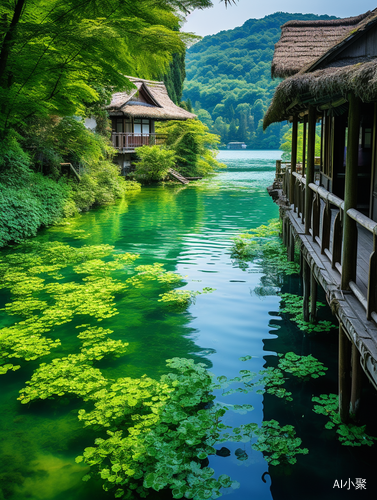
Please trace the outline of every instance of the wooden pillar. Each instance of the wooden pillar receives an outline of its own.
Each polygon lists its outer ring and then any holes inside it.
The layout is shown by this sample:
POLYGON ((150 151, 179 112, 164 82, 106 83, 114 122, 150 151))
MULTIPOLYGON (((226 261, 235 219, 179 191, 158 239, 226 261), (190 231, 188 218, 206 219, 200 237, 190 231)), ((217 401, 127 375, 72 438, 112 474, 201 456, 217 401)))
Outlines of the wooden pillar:
POLYGON ((361 365, 360 360, 360 354, 355 344, 352 344, 352 375, 351 398, 351 403, 350 410, 351 416, 356 416, 359 410, 362 388, 362 383, 364 375, 361 365))
POLYGON ((346 163, 345 184, 344 207, 343 240, 341 286, 342 290, 349 290, 349 281, 356 281, 357 240, 357 229, 356 222, 347 215, 347 210, 357 207, 357 181, 358 159, 360 122, 359 114, 360 100, 351 93, 348 96, 349 104, 348 133, 346 163))
POLYGON ((303 258, 303 273, 302 277, 303 283, 303 315, 304 321, 309 321, 309 307, 310 285, 310 267, 305 258, 303 258))
POLYGON ((275 181, 280 181, 281 177, 281 164, 282 160, 276 160, 276 170, 275 181))
POLYGON ((287 256, 287 260, 291 262, 295 261, 294 260, 295 244, 294 232, 292 227, 289 223, 289 239, 287 256))
POLYGON ((347 423, 349 420, 351 385, 351 344, 343 329, 342 324, 339 327, 339 412, 340 418, 343 423, 347 423))
POLYGON ((291 162, 291 174, 290 178, 289 197, 290 205, 295 203, 294 191, 296 178, 293 176, 293 172, 296 172, 297 158, 297 150, 298 128, 298 117, 294 115, 292 125, 292 139, 291 162))
POLYGON ((303 257, 302 250, 300 247, 299 260, 299 274, 301 277, 302 279, 303 273, 303 263, 304 259, 303 257))
POLYGON ((309 318, 311 323, 315 322, 317 318, 317 297, 318 289, 316 280, 313 272, 311 272, 310 279, 310 313, 309 318))
POLYGON ((309 234, 309 230, 311 222, 312 194, 312 192, 309 187, 309 184, 314 182, 315 154, 315 146, 316 124, 316 111, 313 106, 309 106, 308 125, 308 147, 307 162, 306 175, 305 210, 305 234, 309 234))
POLYGON ((283 245, 286 246, 287 246, 287 242, 286 227, 286 219, 284 216, 282 219, 282 235, 283 245))
POLYGON ((305 175, 306 163, 306 143, 307 121, 307 117, 305 114, 303 121, 303 142, 302 161, 302 173, 303 177, 305 175))

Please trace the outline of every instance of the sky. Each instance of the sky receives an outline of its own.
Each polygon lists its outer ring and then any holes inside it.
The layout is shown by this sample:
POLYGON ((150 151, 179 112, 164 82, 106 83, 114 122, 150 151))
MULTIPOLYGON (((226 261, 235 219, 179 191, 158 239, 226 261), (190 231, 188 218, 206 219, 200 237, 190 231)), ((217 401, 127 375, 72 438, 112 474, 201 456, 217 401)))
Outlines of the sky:
POLYGON ((316 0, 312 2, 300 0, 239 0, 235 5, 225 8, 224 3, 220 3, 220 0, 213 0, 214 7, 202 10, 197 10, 188 16, 188 20, 183 27, 183 31, 195 33, 200 36, 211 35, 223 30, 232 29, 243 24, 247 20, 251 18, 261 18, 267 15, 280 11, 292 13, 303 13, 326 14, 339 17, 346 17, 355 16, 377 8, 377 0, 316 0))

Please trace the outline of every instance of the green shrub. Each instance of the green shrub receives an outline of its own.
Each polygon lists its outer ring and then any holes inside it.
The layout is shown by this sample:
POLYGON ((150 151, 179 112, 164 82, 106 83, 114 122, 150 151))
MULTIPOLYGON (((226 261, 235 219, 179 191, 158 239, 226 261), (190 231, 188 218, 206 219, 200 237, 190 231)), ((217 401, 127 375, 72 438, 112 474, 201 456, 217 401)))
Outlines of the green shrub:
POLYGON ((0 143, 0 184, 2 187, 7 186, 12 186, 17 187, 28 181, 31 174, 30 167, 31 163, 29 155, 23 151, 16 138, 16 134, 11 131, 0 143))
POLYGON ((207 126, 197 119, 182 121, 171 121, 158 124, 157 128, 158 132, 167 134, 167 139, 166 144, 167 148, 174 152, 176 156, 176 169, 182 174, 186 176, 205 176, 212 172, 217 168, 223 168, 226 166, 216 160, 217 150, 217 146, 219 142, 219 137, 214 134, 210 134, 207 126))
POLYGON ((25 177, 20 179, 20 187, 4 186, 0 193, 0 206, 2 207, 0 213, 0 247, 12 242, 19 242, 28 237, 35 236, 39 228, 43 226, 47 226, 52 224, 64 215, 64 206, 69 192, 69 188, 64 181, 58 182, 33 172, 27 172, 28 176, 27 182, 25 177))
POLYGON ((166 176, 170 168, 175 167, 175 155, 173 151, 170 151, 160 146, 154 145, 156 146, 143 146, 137 149, 136 153, 140 161, 136 164, 135 175, 136 179, 143 183, 163 180, 166 176))

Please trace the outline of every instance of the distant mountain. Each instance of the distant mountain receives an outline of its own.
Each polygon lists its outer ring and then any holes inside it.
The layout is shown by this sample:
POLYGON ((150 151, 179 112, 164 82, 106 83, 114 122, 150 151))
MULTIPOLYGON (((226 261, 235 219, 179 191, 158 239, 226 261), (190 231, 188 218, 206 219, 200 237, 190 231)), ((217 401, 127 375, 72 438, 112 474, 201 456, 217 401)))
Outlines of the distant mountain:
POLYGON ((281 135, 287 130, 287 125, 278 124, 272 125, 264 134, 262 128, 262 118, 272 98, 274 91, 280 80, 271 80, 270 73, 274 47, 280 37, 280 26, 291 20, 309 20, 332 19, 336 17, 320 16, 312 14, 292 14, 280 12, 259 19, 249 19, 241 27, 221 32, 215 35, 205 37, 189 49, 186 56, 186 79, 184 87, 183 99, 190 100, 199 118, 209 126, 212 131, 220 134, 223 145, 230 141, 244 141, 251 149, 279 149, 281 135))

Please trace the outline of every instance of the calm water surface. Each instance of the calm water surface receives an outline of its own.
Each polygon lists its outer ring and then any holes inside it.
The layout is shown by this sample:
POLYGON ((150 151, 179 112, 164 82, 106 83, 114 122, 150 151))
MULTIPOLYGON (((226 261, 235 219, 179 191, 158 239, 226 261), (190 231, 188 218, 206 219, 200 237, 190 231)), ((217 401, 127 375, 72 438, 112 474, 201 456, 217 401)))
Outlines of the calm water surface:
MULTIPOLYGON (((84 229, 90 236, 83 241, 74 239, 70 234, 55 228, 43 232, 37 237, 42 241, 62 241, 74 246, 107 243, 122 251, 141 254, 140 264, 163 263, 168 270, 176 271, 187 277, 187 288, 195 291, 209 286, 217 290, 211 294, 198 296, 187 312, 170 314, 147 299, 132 302, 132 307, 124 301, 117 304, 120 314, 100 324, 115 331, 114 336, 130 343, 130 352, 124 357, 100 366, 108 377, 148 375, 155 378, 166 371, 165 360, 172 357, 191 357, 206 364, 213 374, 235 377, 240 369, 258 371, 266 366, 277 366, 277 352, 294 351, 298 354, 313 354, 330 367, 326 380, 292 383, 286 388, 293 393, 294 403, 252 393, 245 395, 217 396, 219 402, 229 404, 253 404, 254 410, 245 416, 228 412, 225 422, 231 425, 275 419, 282 425, 292 424, 310 452, 307 456, 299 455, 296 466, 268 467, 262 453, 252 450, 250 443, 225 443, 231 454, 227 457, 210 457, 210 465, 218 475, 224 473, 239 481, 240 489, 223 491, 230 500, 309 499, 376 498, 376 481, 372 478, 375 458, 372 450, 343 448, 323 426, 326 421, 312 412, 311 396, 336 391, 336 333, 307 338, 290 322, 279 314, 280 297, 269 288, 262 262, 257 262, 242 270, 230 257, 231 239, 241 231, 259 226, 278 215, 278 210, 265 190, 274 178, 275 162, 281 155, 276 151, 224 151, 218 157, 228 166, 215 177, 184 187, 150 187, 132 195, 126 202, 92 211, 75 222, 75 229, 84 229), (368 491, 333 490, 334 481, 356 477, 368 479, 368 491), (248 459, 240 461, 234 452, 241 447, 248 459), (246 363, 240 362, 239 358, 248 354, 254 356, 246 363), (262 476, 267 470, 270 474, 263 483, 262 476)), ((23 407, 15 399, 29 376, 37 363, 2 377, 0 437, 2 459, 0 463, 0 499, 19 500, 103 500, 113 497, 103 492, 98 482, 82 483, 81 478, 86 469, 73 460, 87 446, 92 446, 95 433, 83 429, 76 416, 82 404, 47 401, 23 407)), ((276 291, 300 293, 300 285, 298 277, 284 279, 276 291)), ((56 328, 56 336, 69 342, 77 333, 70 324, 56 328)), ((10 298, 4 293, 0 298, 0 307, 10 298)), ((371 404, 375 404, 374 393, 367 394, 371 404)), ((9 324, 9 318, 3 317, 4 324, 9 324)))

